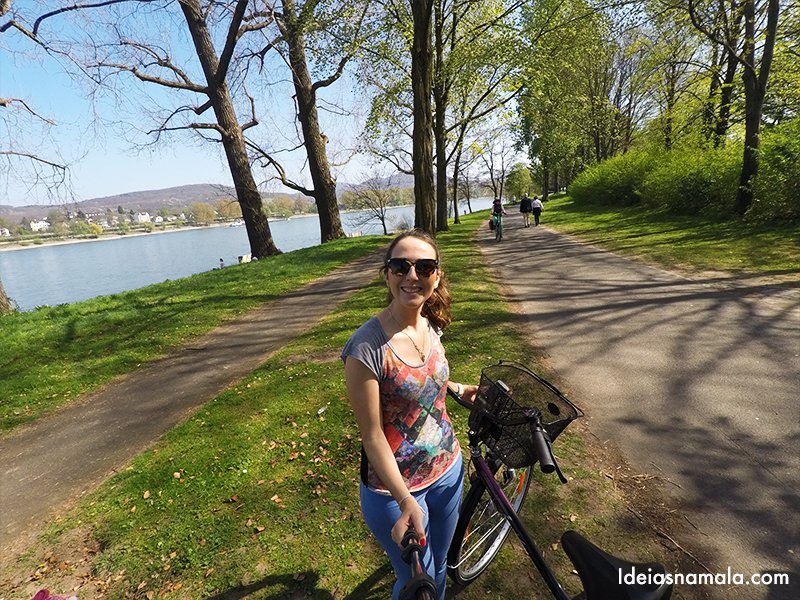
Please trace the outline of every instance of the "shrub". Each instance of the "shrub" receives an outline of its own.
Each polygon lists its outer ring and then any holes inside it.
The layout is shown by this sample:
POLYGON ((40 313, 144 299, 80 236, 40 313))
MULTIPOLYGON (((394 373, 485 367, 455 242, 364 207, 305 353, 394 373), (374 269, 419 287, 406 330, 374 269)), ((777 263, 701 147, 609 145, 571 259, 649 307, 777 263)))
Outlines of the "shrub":
POLYGON ((724 149, 686 148, 663 154, 657 165, 648 173, 643 182, 641 190, 643 202, 646 206, 678 214, 691 215, 699 215, 715 218, 727 218, 732 216, 735 197, 741 168, 742 150, 740 144, 730 144, 724 149))
POLYGON ((569 186, 568 193, 578 203, 596 203, 613 206, 626 206, 635 204, 640 201, 640 190, 642 182, 659 157, 658 153, 641 150, 636 150, 617 156, 588 168, 579 175, 569 186))
POLYGON ((755 201, 745 217, 756 222, 783 221, 800 221, 800 118, 796 118, 789 122, 766 131, 762 137, 759 170, 755 183, 755 201))

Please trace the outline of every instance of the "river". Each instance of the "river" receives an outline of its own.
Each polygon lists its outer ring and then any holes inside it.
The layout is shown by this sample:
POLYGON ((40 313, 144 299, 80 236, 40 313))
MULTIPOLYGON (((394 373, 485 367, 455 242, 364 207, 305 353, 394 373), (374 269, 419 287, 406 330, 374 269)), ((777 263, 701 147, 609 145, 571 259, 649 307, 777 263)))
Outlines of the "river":
MULTIPOLYGON (((26 311, 42 306, 76 302, 138 288, 168 280, 173 280, 217 268, 221 257, 225 265, 238 264, 238 256, 250 253, 245 227, 223 227, 189 228, 162 233, 100 239, 82 242, 36 246, 0 252, 0 275, 7 294, 19 310, 26 311)), ((315 214, 269 223, 277 247, 284 252, 317 245, 319 241, 319 221, 315 214)), ((365 235, 383 233, 378 223, 355 225, 360 213, 342 213, 342 223, 346 232, 360 231, 365 235)), ((394 227, 414 222, 414 206, 390 208, 387 225, 394 227)), ((491 199, 472 200, 473 210, 483 210, 491 205, 491 199)))

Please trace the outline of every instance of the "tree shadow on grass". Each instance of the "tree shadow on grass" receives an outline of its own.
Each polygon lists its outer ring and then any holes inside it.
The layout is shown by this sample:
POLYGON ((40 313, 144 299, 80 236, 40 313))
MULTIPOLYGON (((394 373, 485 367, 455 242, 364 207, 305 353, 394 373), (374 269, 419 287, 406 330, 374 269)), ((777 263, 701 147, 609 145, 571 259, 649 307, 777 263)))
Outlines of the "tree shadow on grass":
MULTIPOLYGON (((336 597, 329 591, 319 588, 319 574, 313 571, 307 571, 303 573, 293 573, 278 575, 271 575, 256 582, 227 590, 206 598, 206 600, 241 600, 249 598, 259 598, 263 600, 290 600, 311 598, 317 600, 332 600, 336 597)), ((391 590, 393 583, 391 566, 387 563, 377 569, 355 589, 343 598, 346 600, 383 600, 391 595, 391 590)))

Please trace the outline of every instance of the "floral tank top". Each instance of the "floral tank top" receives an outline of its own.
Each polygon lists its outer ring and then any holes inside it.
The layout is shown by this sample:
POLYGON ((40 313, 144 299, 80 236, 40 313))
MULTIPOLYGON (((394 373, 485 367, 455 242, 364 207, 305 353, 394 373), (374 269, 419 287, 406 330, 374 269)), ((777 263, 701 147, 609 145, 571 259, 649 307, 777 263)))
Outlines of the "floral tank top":
MULTIPOLYGON (((406 363, 393 350, 377 318, 373 317, 353 334, 341 353, 343 359, 351 356, 363 363, 376 375, 379 385, 383 429, 408 489, 413 492, 429 486, 446 473, 460 454, 460 448, 447 412, 445 403, 449 373, 449 367, 438 335, 430 328, 431 349, 424 362, 418 365, 406 363)), ((367 486, 374 490, 388 493, 377 474, 370 468, 362 449, 362 479, 367 486)))

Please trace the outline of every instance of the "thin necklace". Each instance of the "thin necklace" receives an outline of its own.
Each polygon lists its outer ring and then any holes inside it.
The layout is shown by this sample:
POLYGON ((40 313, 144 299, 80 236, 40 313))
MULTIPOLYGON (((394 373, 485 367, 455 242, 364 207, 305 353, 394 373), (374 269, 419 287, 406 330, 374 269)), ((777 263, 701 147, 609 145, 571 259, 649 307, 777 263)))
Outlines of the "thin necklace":
MULTIPOLYGON (((400 332, 408 338, 417 352, 422 362, 426 361, 425 360, 425 354, 419 347, 414 340, 409 334, 405 332, 401 325, 393 314, 390 308, 388 312, 391 318, 397 326, 401 328, 400 332)), ((424 349, 424 338, 423 336, 422 344, 424 349)))

